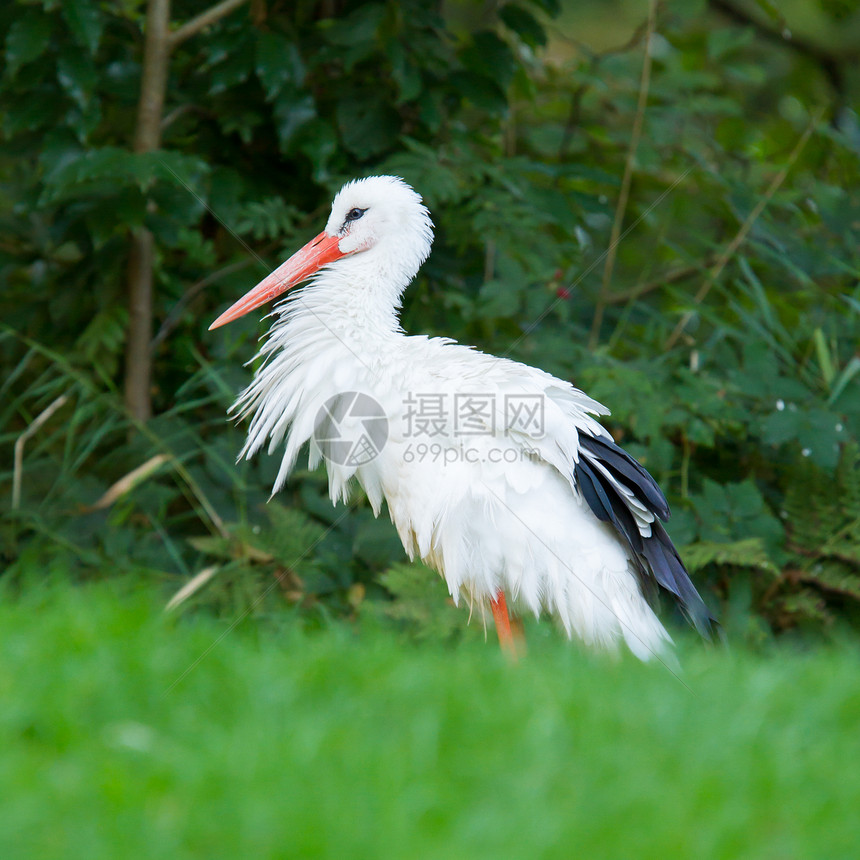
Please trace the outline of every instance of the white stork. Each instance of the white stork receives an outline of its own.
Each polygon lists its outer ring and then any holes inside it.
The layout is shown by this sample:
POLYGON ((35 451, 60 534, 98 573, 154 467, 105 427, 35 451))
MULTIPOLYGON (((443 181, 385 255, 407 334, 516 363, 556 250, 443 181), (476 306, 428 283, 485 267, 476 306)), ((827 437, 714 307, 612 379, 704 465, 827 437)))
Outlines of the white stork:
POLYGON ((331 501, 347 500, 353 477, 360 484, 377 516, 384 500, 409 558, 419 557, 443 576, 455 602, 462 596, 482 611, 491 608, 502 646, 515 652, 505 596, 517 610, 556 615, 569 637, 575 634, 591 646, 613 649, 621 639, 643 661, 661 654, 672 641, 646 599, 659 590, 669 595, 706 637, 714 623, 660 521, 670 516, 665 497, 646 469, 621 449, 595 417, 609 411, 566 381, 527 365, 485 354, 447 339, 405 335, 398 322, 402 294, 430 253, 434 226, 420 196, 399 177, 379 176, 348 182, 335 197, 325 229, 211 324, 218 328, 306 281, 276 308, 274 325, 259 354, 265 361, 232 409, 252 421, 241 455, 249 458, 267 444, 270 455, 286 440, 274 493, 283 488, 303 444, 310 441, 311 469, 326 455, 331 501), (337 446, 352 439, 363 441, 363 449, 337 446))

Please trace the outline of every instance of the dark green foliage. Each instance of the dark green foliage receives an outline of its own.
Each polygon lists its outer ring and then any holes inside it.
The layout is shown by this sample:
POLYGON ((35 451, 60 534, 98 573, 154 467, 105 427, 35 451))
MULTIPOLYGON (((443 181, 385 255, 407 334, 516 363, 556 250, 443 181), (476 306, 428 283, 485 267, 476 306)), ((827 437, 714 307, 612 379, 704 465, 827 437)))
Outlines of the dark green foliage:
POLYGON ((803 622, 805 613, 791 603, 798 589, 805 603, 815 605, 815 615, 828 623, 832 623, 841 611, 855 619, 860 598, 860 455, 856 443, 845 447, 835 475, 815 467, 813 463, 799 464, 786 493, 783 514, 787 525, 789 560, 780 579, 768 590, 767 595, 774 603, 771 611, 789 613, 786 623, 803 622))
POLYGON ((441 642, 460 641, 465 638, 473 639, 493 626, 491 618, 483 617, 479 608, 475 617, 468 606, 461 602, 459 607, 455 607, 445 585, 435 572, 421 564, 394 564, 378 579, 394 599, 390 602, 366 601, 363 607, 364 618, 375 618, 394 623, 395 627, 417 641, 430 639, 441 642))
MULTIPOLYGON (((166 594, 213 564, 219 570, 192 599, 231 612, 296 607, 302 617, 352 616, 363 601, 398 600, 371 613, 446 636, 449 609, 439 588, 439 617, 428 616, 392 529, 358 501, 348 512, 330 508, 322 474, 298 473, 276 504, 266 504, 277 460, 233 464, 244 431, 225 422, 224 411, 251 372, 244 367, 264 326, 250 317, 212 334, 205 329, 217 312, 321 227, 332 195, 346 178, 382 172, 399 173, 425 196, 438 226, 435 250, 407 299, 402 320, 409 332, 445 334, 567 377, 614 410, 609 425, 617 439, 657 477, 674 511, 669 529, 715 610, 760 614, 769 629, 826 629, 837 619, 856 625, 859 594, 856 442, 860 435, 860 143, 854 51, 860 12, 830 2, 786 22, 771 4, 760 4, 754 26, 726 16, 721 4, 660 3, 640 144, 629 153, 639 98, 645 8, 628 21, 598 4, 506 3, 498 7, 429 2, 250 4, 174 49, 160 151, 134 154, 131 147, 140 82, 142 4, 6 3, 0 13, 0 41, 5 47, 0 134, 0 494, 12 499, 13 444, 25 433, 20 504, 2 520, 2 560, 8 577, 132 575, 163 580, 166 594), (131 230, 145 225, 155 237, 154 419, 144 428, 129 421, 120 394, 127 314, 123 286, 131 230), (612 277, 603 284, 604 259, 628 162, 632 173, 612 277), (619 48, 602 52, 572 41, 581 31, 619 48), (118 487, 115 483, 161 454, 155 470, 118 487), (789 26, 800 47, 767 36, 789 26), (67 398, 41 427, 35 419, 61 396, 67 398)), ((177 24, 203 11, 204 2, 174 2, 177 24)))

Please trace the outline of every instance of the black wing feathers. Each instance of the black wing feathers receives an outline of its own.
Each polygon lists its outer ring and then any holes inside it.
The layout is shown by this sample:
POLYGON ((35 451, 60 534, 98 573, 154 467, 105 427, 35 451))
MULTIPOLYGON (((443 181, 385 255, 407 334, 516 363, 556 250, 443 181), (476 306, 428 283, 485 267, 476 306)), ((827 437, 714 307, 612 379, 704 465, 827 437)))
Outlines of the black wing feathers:
POLYGON ((664 527, 658 520, 652 524, 652 537, 644 539, 644 548, 642 553, 659 585, 674 596, 679 606, 697 630, 706 638, 710 638, 717 624, 689 577, 688 573, 681 560, 664 527))
POLYGON ((668 520, 670 513, 665 496, 649 473, 633 458, 611 440, 580 433, 580 458, 574 469, 575 480, 587 504, 600 520, 611 524, 630 548, 641 574, 656 581, 660 587, 671 595, 691 622, 704 637, 710 638, 716 623, 694 586, 677 552, 660 520, 668 520), (658 518, 651 523, 651 536, 643 536, 624 495, 615 483, 621 485, 658 518), (600 465, 610 473, 612 480, 601 470, 600 465))
POLYGON ((582 456, 575 467, 575 479, 591 509, 600 520, 611 523, 621 534, 635 552, 643 551, 643 541, 635 520, 629 509, 617 492, 596 469, 586 462, 582 456))
POLYGON ((669 519, 670 512, 667 501, 659 486, 641 464, 611 440, 587 435, 583 433, 579 436, 581 447, 610 470, 617 479, 628 487, 638 499, 663 520, 669 519))

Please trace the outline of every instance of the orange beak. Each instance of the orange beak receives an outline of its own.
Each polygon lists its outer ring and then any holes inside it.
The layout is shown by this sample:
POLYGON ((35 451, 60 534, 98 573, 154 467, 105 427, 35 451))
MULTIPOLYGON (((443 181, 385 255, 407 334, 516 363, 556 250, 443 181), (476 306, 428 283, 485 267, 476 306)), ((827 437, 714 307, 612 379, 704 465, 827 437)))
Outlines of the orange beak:
POLYGON ((286 292, 311 276, 323 266, 346 255, 338 248, 339 236, 330 236, 324 231, 314 238, 244 296, 224 312, 210 325, 209 331, 233 321, 269 301, 286 292))

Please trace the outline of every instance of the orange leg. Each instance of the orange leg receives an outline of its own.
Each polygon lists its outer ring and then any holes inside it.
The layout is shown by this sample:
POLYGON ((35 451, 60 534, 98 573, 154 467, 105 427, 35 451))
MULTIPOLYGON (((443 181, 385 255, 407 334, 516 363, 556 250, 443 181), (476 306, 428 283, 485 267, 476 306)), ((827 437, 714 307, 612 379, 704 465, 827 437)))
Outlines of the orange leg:
POLYGON ((516 661, 518 657, 518 644, 522 638, 522 631, 516 628, 512 631, 512 626, 508 611, 504 593, 500 590, 497 594, 495 599, 491 601, 491 606, 499 640, 500 645, 503 651, 516 661))

